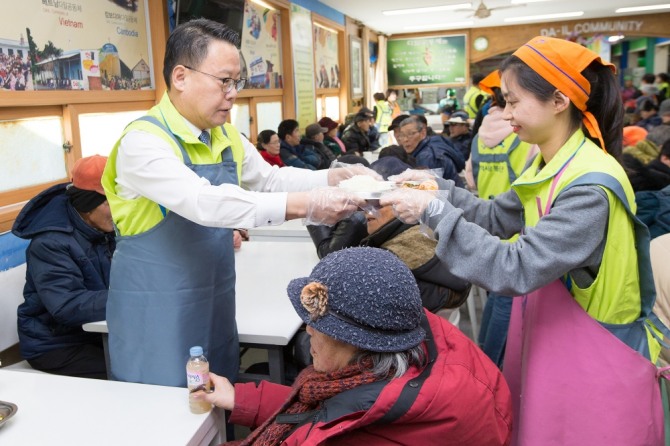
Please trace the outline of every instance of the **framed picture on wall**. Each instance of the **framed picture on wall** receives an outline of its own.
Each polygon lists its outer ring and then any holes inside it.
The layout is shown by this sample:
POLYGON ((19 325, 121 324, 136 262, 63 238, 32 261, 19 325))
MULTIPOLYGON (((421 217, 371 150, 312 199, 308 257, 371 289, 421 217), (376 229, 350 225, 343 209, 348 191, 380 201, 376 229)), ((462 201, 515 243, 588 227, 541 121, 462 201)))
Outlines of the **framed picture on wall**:
POLYGON ((350 94, 352 99, 355 99, 363 97, 363 68, 362 47, 362 43, 360 38, 352 36, 349 36, 349 41, 350 49, 349 53, 350 61, 350 94))

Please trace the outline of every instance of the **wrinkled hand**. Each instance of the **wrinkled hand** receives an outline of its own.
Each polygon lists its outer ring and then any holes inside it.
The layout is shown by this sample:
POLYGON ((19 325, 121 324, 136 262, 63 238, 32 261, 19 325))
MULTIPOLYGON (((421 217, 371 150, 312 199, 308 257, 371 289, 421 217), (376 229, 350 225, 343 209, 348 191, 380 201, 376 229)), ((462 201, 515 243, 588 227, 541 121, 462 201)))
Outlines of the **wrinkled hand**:
POLYGON ((228 410, 232 410, 234 406, 235 394, 234 386, 225 377, 221 377, 211 372, 209 374, 209 378, 214 387, 214 391, 210 393, 205 392, 203 390, 193 393, 193 398, 197 400, 204 400, 216 406, 228 410))
POLYGON ((424 212, 431 202, 437 198, 440 193, 446 193, 446 191, 430 191, 407 188, 399 188, 380 197, 380 206, 386 206, 391 205, 395 216, 404 223, 413 224, 421 221, 424 212))
POLYGON ((331 226, 341 220, 349 217, 361 207, 365 205, 365 200, 352 193, 336 187, 330 187, 316 189, 309 192, 307 210, 305 218, 305 225, 322 225, 331 226))
POLYGON ((434 180, 437 176, 430 170, 426 170, 408 169, 403 172, 397 175, 388 176, 388 180, 397 183, 401 183, 405 181, 422 181, 430 179, 434 180))
POLYGON ((337 186, 342 181, 357 175, 363 175, 370 176, 379 181, 383 181, 383 178, 375 171, 360 164, 349 164, 340 162, 336 160, 330 166, 328 174, 328 184, 331 186, 337 186))

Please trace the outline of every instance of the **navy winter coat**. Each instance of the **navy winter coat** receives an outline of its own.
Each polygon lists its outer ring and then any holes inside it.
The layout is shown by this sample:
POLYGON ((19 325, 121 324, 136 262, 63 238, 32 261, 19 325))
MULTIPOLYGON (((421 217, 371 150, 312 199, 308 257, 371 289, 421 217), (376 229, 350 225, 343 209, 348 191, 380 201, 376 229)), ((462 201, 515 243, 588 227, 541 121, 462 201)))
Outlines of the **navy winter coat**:
POLYGON ((412 153, 418 167, 425 167, 431 169, 443 168, 443 178, 453 180, 458 187, 463 187, 463 183, 458 174, 465 166, 465 160, 461 152, 440 135, 428 136, 421 141, 412 153))
POLYGON ((105 319, 111 260, 115 246, 114 233, 102 233, 87 224, 71 205, 65 194, 66 184, 58 184, 44 191, 27 203, 18 216, 12 230, 13 234, 21 238, 31 240, 26 252, 27 271, 24 292, 25 302, 18 306, 18 330, 21 354, 26 359, 34 359, 51 350, 101 341, 100 334, 83 332, 82 324, 105 319))

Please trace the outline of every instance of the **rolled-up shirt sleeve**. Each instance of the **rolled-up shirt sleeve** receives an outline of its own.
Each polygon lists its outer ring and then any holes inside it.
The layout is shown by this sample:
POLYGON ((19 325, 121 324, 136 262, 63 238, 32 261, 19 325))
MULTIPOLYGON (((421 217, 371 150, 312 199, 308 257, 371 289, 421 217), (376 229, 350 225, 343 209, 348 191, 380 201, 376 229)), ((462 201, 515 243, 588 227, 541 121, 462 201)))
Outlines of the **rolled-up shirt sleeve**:
POLYGON ((322 186, 327 186, 327 171, 309 171, 285 167, 280 169, 265 162, 254 146, 242 136, 244 155, 240 185, 226 184, 215 186, 188 168, 174 152, 170 144, 159 136, 141 131, 131 131, 123 137, 119 146, 117 160, 117 194, 124 199, 132 199, 143 196, 196 223, 212 227, 251 227, 280 224, 285 221, 287 191, 305 191, 322 186))

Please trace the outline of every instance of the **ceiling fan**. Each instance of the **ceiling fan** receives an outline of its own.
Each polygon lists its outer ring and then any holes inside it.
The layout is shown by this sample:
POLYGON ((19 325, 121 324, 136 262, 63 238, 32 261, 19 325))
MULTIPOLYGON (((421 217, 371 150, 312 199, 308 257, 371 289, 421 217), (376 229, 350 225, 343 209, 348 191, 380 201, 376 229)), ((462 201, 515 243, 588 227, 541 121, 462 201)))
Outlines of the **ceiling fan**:
POLYGON ((474 13, 470 17, 475 17, 480 19, 484 19, 490 16, 492 11, 501 9, 505 9, 517 7, 526 6, 525 4, 518 4, 502 6, 490 8, 486 6, 482 0, 480 0, 478 7, 473 9, 468 9, 474 13))

